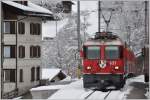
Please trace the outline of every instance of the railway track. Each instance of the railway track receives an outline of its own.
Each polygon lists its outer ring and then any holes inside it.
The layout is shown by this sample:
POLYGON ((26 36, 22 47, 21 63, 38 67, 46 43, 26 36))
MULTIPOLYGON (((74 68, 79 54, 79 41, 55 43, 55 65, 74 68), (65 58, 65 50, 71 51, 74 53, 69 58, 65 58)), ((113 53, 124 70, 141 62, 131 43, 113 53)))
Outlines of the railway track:
MULTIPOLYGON (((87 100, 90 96, 96 92, 96 90, 93 90, 92 92, 87 95, 84 99, 85 100, 87 100)), ((108 92, 102 99, 106 100, 109 95, 112 91, 111 89, 109 92, 108 90, 108 92)))
POLYGON ((86 100, 97 90, 93 90, 92 92, 87 95, 84 99, 85 100, 86 100))
POLYGON ((104 98, 104 100, 106 100, 106 99, 112 91, 111 89, 106 95, 104 98))

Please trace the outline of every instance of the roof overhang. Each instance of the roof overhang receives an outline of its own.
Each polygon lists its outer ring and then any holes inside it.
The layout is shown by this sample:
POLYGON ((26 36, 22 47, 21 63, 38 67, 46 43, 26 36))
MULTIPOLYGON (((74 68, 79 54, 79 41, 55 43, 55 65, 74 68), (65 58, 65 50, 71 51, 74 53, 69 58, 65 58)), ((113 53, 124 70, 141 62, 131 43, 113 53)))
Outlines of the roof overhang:
POLYGON ((54 20, 54 18, 53 13, 45 8, 42 7, 34 4, 30 2, 29 3, 28 5, 30 6, 27 6, 20 4, 17 3, 12 1, 2 1, 2 4, 8 7, 9 9, 9 7, 12 8, 16 9, 18 15, 21 15, 35 17, 39 17, 43 19, 50 20, 54 20))

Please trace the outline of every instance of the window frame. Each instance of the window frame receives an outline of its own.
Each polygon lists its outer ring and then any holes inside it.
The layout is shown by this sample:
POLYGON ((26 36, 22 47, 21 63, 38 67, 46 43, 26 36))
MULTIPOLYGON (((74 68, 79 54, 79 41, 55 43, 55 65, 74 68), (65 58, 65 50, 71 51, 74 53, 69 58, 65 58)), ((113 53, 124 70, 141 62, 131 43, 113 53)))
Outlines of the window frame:
POLYGON ((31 22, 30 25, 30 35, 41 35, 41 23, 35 23, 31 22))
POLYGON ((19 47, 19 56, 18 54, 19 58, 25 58, 25 46, 21 45, 19 47))
POLYGON ((23 22, 18 22, 18 34, 23 35, 25 34, 25 23, 23 22))
POLYGON ((4 52, 4 58, 16 58, 17 55, 15 54, 17 53, 16 50, 16 45, 4 45, 4 50, 3 48, 4 52), (5 49, 4 51, 5 47, 10 47, 10 57, 5 57, 5 49), (14 51, 15 51, 13 55, 12 50, 13 52, 12 47, 14 47, 15 48, 14 51))
POLYGON ((101 59, 101 46, 99 45, 87 45, 89 46, 84 46, 83 48, 84 54, 84 58, 89 60, 97 60, 101 59), (87 57, 87 53, 88 47, 99 47, 99 58, 91 59, 90 59, 87 57))
MULTIPOLYGON (((123 58, 123 54, 122 53, 122 58, 121 56, 121 52, 123 53, 123 51, 121 51, 121 49, 122 46, 120 45, 106 45, 104 49, 104 59, 109 60, 118 60, 123 58), (106 50, 106 47, 118 47, 119 55, 120 56, 116 59, 112 59, 108 58, 110 59, 106 58, 106 52, 105 54, 106 50)), ((123 49, 122 48, 122 50, 123 50, 123 49)))
POLYGON ((4 83, 15 83, 16 81, 16 69, 3 69, 4 73, 4 83), (9 80, 6 80, 6 72, 4 71, 9 71, 9 80), (13 75, 14 80, 12 81, 11 77, 12 79, 12 75, 11 71, 14 71, 14 77, 13 75))
POLYGON ((3 33, 5 34, 9 34, 13 35, 17 34, 17 29, 16 31, 17 27, 17 21, 13 20, 4 20, 3 23, 3 33), (5 23, 8 22, 10 23, 10 30, 9 28, 10 32, 6 32, 5 29, 5 23), (11 26, 11 24, 13 24, 14 22, 14 25, 11 26))

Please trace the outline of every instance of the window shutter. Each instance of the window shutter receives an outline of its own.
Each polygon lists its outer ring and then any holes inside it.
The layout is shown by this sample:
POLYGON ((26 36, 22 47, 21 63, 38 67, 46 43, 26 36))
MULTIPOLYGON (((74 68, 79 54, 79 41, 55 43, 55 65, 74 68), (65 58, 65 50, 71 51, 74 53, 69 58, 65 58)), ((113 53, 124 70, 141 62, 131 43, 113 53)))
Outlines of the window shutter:
POLYGON ((23 82, 23 69, 20 69, 20 82, 23 82))
POLYGON ((16 56, 16 46, 11 46, 11 52, 10 50, 11 58, 15 58, 16 56))
POLYGON ((14 21, 11 21, 10 24, 10 34, 16 34, 16 30, 15 32, 16 28, 16 25, 14 21))
POLYGON ((38 57, 42 56, 41 55, 41 49, 39 45, 38 47, 38 57))
POLYGON ((33 50, 33 57, 37 57, 37 49, 34 45, 33 50))
POLYGON ((33 35, 33 23, 30 23, 30 34, 33 35))
POLYGON ((16 79, 15 76, 16 78, 15 71, 15 70, 10 70, 10 82, 15 82, 16 80, 16 79))
POLYGON ((32 46, 30 46, 30 58, 33 58, 34 57, 33 54, 34 51, 33 50, 34 47, 32 46))
POLYGON ((34 81, 35 79, 35 68, 33 66, 31 69, 31 81, 34 81))
POLYGON ((38 24, 38 35, 42 34, 41 33, 41 24, 38 24))
POLYGON ((40 80, 40 67, 37 67, 36 75, 36 79, 37 81, 40 80))
POLYGON ((22 50, 23 56, 24 59, 25 55, 25 47, 23 45, 23 52, 22 50))

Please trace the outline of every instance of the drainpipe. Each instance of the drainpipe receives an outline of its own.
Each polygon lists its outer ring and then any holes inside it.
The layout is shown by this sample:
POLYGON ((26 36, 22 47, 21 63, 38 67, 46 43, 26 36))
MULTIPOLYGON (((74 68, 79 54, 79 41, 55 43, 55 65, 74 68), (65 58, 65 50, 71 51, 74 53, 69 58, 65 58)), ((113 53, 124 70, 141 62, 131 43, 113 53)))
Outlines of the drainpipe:
POLYGON ((2 22, 3 18, 2 20, 2 3, 1 5, 2 2, 0 0, 0 22, 1 26, 0 24, 1 29, 0 33, 1 31, 1 98, 3 98, 3 74, 4 76, 3 71, 3 54, 2 56, 3 52, 3 36, 2 32, 3 34, 2 29, 3 29, 2 24, 3 20, 2 22))

